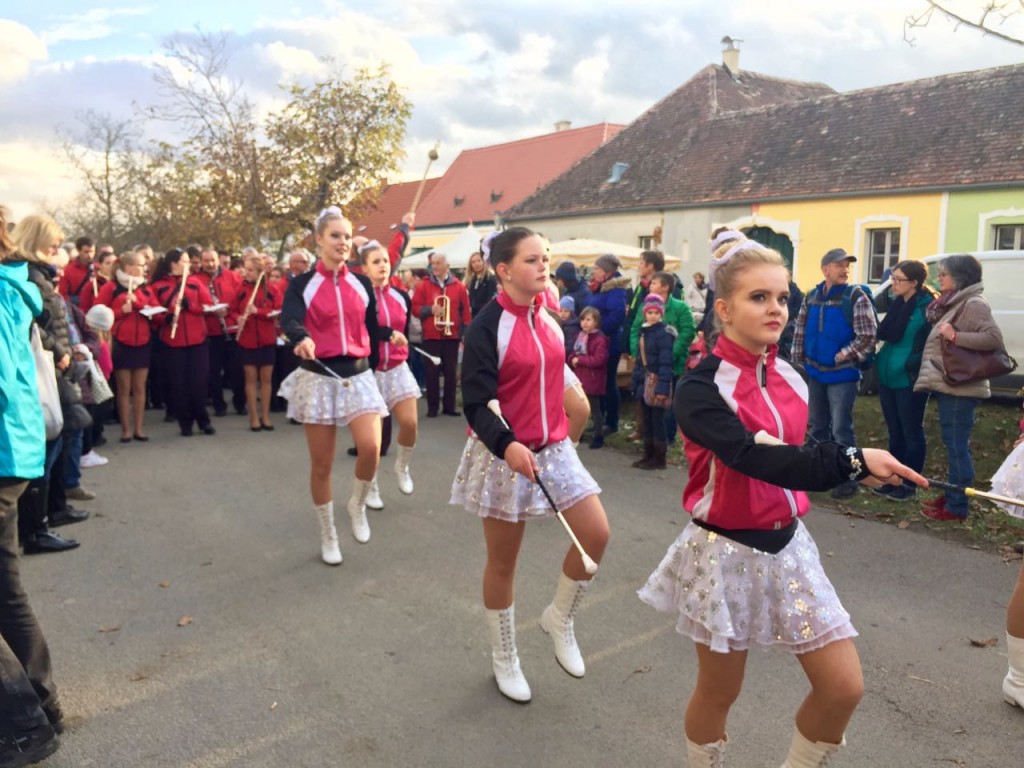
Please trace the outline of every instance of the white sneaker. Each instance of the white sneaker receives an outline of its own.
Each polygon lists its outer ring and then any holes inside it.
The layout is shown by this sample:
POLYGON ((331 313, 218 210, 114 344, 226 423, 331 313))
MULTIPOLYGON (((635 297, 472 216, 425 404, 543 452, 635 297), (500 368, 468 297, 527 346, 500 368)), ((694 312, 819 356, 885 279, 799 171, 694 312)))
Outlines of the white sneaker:
POLYGON ((80 468, 92 468, 106 465, 109 461, 108 459, 99 455, 93 449, 80 457, 80 468))

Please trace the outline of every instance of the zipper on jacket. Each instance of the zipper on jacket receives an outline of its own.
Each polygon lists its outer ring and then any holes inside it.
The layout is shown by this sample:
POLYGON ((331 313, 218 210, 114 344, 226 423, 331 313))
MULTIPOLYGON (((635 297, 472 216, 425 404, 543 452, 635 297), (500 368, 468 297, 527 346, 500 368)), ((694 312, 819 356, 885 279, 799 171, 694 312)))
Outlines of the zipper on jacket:
MULTIPOLYGON (((383 289, 378 289, 378 300, 379 304, 382 308, 387 327, 391 328, 391 321, 390 312, 387 303, 387 298, 385 293, 388 289, 386 285, 383 289)), ((384 342, 384 353, 382 363, 379 370, 388 370, 388 366, 390 357, 390 342, 384 342)))
MULTIPOLYGON (((768 354, 766 350, 758 360, 756 367, 757 376, 760 383, 760 391, 776 423, 779 439, 785 441, 783 422, 780 415, 768 392, 767 385, 767 364, 768 354)), ((792 518, 796 518, 798 514, 798 509, 795 498, 791 490, 782 488, 786 498, 790 505, 792 518)))
POLYGON ((539 352, 540 360, 540 395, 542 438, 541 445, 546 445, 548 441, 549 431, 546 408, 546 370, 544 350, 538 335, 534 323, 533 307, 532 303, 530 307, 527 311, 527 322, 539 352))
POLYGON ((341 355, 347 355, 348 351, 346 335, 344 311, 340 294, 340 277, 339 272, 334 272, 334 287, 339 317, 340 328, 341 351, 341 355))

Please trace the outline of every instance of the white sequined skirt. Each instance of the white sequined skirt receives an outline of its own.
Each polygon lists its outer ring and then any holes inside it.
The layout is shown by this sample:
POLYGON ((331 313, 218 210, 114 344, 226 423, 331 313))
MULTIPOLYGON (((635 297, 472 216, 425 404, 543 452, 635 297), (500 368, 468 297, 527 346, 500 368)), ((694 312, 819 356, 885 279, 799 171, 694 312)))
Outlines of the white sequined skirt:
POLYGON ((374 374, 378 388, 389 411, 398 403, 408 399, 413 399, 421 397, 421 390, 407 363, 404 362, 394 368, 386 371, 375 371, 374 374))
MULTIPOLYGON (((992 492, 999 495, 1020 499, 1024 497, 1024 443, 1021 443, 1011 452, 992 478, 992 492)), ((1024 518, 1024 507, 1016 505, 996 503, 1013 517, 1024 518)))
POLYGON ((641 600, 660 611, 679 615, 676 628, 679 633, 720 653, 749 649, 750 645, 779 646, 797 655, 814 650, 840 639, 858 635, 821 565, 817 548, 802 522, 798 521, 795 535, 786 548, 774 555, 756 550, 689 523, 638 594, 641 600))
MULTIPOLYGON (((464 508, 480 517, 489 517, 510 522, 554 516, 554 512, 537 484, 532 483, 522 475, 512 472, 505 461, 494 456, 478 438, 472 436, 467 440, 452 487, 450 503, 464 508)), ((579 459, 571 441, 567 438, 560 442, 546 447, 536 455, 541 471, 541 479, 561 512, 587 497, 600 493, 600 488, 579 459)))
POLYGON ((580 381, 577 376, 567 363, 564 367, 564 390, 567 390, 573 387, 575 387, 582 392, 580 381))
POLYGON ((369 370, 341 381, 330 376, 314 373, 300 367, 282 381, 278 394, 288 401, 287 416, 301 423, 346 426, 357 417, 369 413, 376 413, 382 416, 387 415, 387 408, 378 389, 373 372, 369 370))

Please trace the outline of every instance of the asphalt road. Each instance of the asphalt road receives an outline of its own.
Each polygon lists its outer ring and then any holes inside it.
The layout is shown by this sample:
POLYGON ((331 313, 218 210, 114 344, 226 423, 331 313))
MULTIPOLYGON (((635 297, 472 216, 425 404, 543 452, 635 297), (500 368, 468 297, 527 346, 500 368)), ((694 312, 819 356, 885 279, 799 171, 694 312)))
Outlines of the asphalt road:
MULTIPOLYGON (((152 425, 149 444, 108 445, 109 466, 85 471, 85 483, 99 494, 91 521, 63 529, 83 542, 77 551, 23 559, 24 578, 50 644, 70 727, 50 768, 281 766, 685 766, 682 713, 696 673, 693 647, 674 632, 672 618, 649 609, 634 596, 681 528, 681 469, 652 473, 630 469, 619 453, 583 450, 583 459, 603 487, 613 540, 576 625, 588 672, 581 681, 560 670, 537 620, 551 595, 567 540, 556 520, 530 524, 520 561, 517 601, 520 654, 535 697, 527 707, 508 702, 495 690, 479 593, 484 552, 479 522, 446 502, 466 427, 462 419, 425 419, 413 465, 416 494, 400 496, 386 456, 381 486, 387 509, 371 513, 372 540, 364 546, 352 540, 343 508, 353 467, 340 434, 336 481, 344 563, 335 569, 320 563, 316 520, 308 499, 306 450, 302 432, 278 415, 276 432, 252 434, 244 417, 217 419, 218 435, 181 438, 166 425, 152 425)), ((816 510, 806 518, 831 576, 858 629, 867 689, 836 764, 849 768, 901 766, 1024 766, 1024 713, 1003 703, 999 684, 1005 672, 1004 610, 1019 566, 933 536, 816 510), (997 638, 996 647, 974 648, 968 639, 997 638)), ((730 765, 775 768, 782 762, 791 736, 792 716, 807 688, 798 664, 785 653, 753 651, 744 690, 730 717, 730 765)))

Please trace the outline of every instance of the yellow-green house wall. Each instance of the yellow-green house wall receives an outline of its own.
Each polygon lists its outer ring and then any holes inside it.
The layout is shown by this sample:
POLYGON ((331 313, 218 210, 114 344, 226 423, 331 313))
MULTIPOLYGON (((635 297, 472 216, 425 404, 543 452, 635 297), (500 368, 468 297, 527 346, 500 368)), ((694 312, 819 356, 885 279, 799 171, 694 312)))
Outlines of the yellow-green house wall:
POLYGON ((949 192, 948 199, 945 238, 941 251, 950 252, 989 250, 994 248, 995 226, 1024 223, 1024 188, 979 191, 949 192))
POLYGON ((789 237, 794 247, 794 280, 804 290, 821 281, 820 257, 831 248, 842 247, 859 257, 851 279, 857 282, 866 282, 867 266, 863 257, 868 247, 869 230, 900 228, 900 248, 898 260, 919 259, 940 251, 945 198, 941 193, 922 194, 862 197, 784 202, 769 202, 752 206, 750 215, 728 222, 733 227, 766 226, 789 237))

